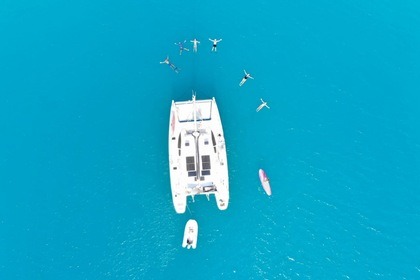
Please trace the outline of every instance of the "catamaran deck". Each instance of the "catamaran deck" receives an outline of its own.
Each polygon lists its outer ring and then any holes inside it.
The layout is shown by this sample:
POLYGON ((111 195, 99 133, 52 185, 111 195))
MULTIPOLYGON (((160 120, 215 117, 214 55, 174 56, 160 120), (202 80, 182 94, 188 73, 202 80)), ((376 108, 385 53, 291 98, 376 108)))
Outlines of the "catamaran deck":
POLYGON ((206 195, 214 194, 216 199, 217 205, 220 210, 224 210, 228 207, 229 195, 228 171, 225 141, 219 112, 214 98, 210 100, 196 100, 194 95, 192 101, 172 102, 169 131, 169 159, 171 183, 172 195, 174 206, 177 213, 184 213, 187 201, 187 196, 206 195))

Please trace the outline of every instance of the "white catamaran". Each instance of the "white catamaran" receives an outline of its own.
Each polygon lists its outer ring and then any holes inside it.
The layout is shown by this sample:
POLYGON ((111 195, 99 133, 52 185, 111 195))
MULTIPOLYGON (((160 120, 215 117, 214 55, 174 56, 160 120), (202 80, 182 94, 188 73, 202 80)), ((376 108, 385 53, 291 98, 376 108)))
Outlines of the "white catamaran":
POLYGON ((191 196, 193 200, 195 195, 206 195, 209 200, 209 194, 214 194, 218 208, 223 211, 228 208, 229 196, 228 167, 225 142, 222 125, 217 105, 215 99, 201 100, 196 100, 194 93, 191 101, 172 102, 169 125, 169 162, 172 197, 175 210, 178 213, 184 213, 187 205, 187 197, 191 196))

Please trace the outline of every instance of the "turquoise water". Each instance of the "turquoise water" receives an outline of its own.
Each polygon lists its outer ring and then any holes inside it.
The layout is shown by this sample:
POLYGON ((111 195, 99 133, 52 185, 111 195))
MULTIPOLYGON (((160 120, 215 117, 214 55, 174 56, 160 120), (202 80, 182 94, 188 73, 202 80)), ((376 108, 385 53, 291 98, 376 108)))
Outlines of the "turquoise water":
POLYGON ((0 127, 2 132, 0 154, 0 279, 409 279, 420 279, 420 196, 419 68, 420 62, 420 4, 416 1, 324 1, 96 1, 6 1, 0 3, 0 105, 0 127), (189 100, 192 90, 197 91, 198 98, 216 98, 224 125, 230 174, 231 200, 227 211, 218 211, 214 201, 199 196, 184 215, 176 215, 171 202, 167 157, 167 135, 171 100, 189 100), (189 251, 181 247, 184 225, 189 218, 197 219, 200 228, 197 250, 189 251), (195 37, 201 41, 197 54, 184 52, 180 57, 175 42, 195 37), (258 168, 264 168, 271 180, 273 195, 267 198, 259 184, 258 168), (176 75, 168 66, 159 64, 167 55, 182 71, 176 75), (256 78, 239 87, 244 68, 256 78), (209 38, 223 38, 216 53, 212 53, 209 38), (272 108, 255 113, 262 97, 272 108))

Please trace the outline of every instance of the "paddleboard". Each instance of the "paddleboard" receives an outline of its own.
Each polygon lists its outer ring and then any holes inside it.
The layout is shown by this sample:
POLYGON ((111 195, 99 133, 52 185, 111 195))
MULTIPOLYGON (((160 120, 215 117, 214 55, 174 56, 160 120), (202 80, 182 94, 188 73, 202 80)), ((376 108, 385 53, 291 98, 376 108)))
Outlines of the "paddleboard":
POLYGON ((189 249, 191 249, 189 248, 195 249, 197 245, 198 229, 198 225, 196 221, 192 219, 191 219, 189 220, 188 220, 185 226, 184 235, 182 246, 183 247, 189 249))
POLYGON ((270 183, 269 179, 266 174, 264 170, 263 169, 259 169, 259 177, 263 188, 268 196, 271 196, 272 192, 271 191, 270 183))

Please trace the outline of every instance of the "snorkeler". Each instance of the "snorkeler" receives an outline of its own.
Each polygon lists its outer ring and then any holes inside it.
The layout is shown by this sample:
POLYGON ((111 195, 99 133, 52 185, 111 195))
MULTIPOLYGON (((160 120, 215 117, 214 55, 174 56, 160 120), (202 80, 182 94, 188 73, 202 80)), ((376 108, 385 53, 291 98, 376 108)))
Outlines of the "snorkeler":
POLYGON ((267 102, 266 102, 261 99, 260 99, 262 103, 261 106, 260 104, 256 110, 256 112, 259 112, 263 107, 267 107, 269 110, 270 108, 267 104, 267 102))
POLYGON ((197 52, 198 48, 198 44, 201 42, 196 39, 189 41, 193 43, 193 52, 197 52))
POLYGON ((221 39, 210 39, 209 37, 209 40, 213 42, 212 50, 211 51, 217 52, 217 43, 223 40, 221 39))
POLYGON ((162 64, 166 64, 172 68, 170 69, 172 69, 177 73, 178 73, 180 69, 170 62, 169 57, 168 55, 165 60, 159 63, 162 64))
POLYGON ((248 78, 253 79, 254 79, 251 75, 244 70, 245 75, 239 84, 239 86, 241 86, 246 82, 248 78))
POLYGON ((184 42, 180 42, 174 44, 178 46, 179 46, 179 54, 181 55, 183 50, 188 51, 190 50, 188 49, 183 46, 183 43, 187 42, 186 41, 185 39, 184 42))

